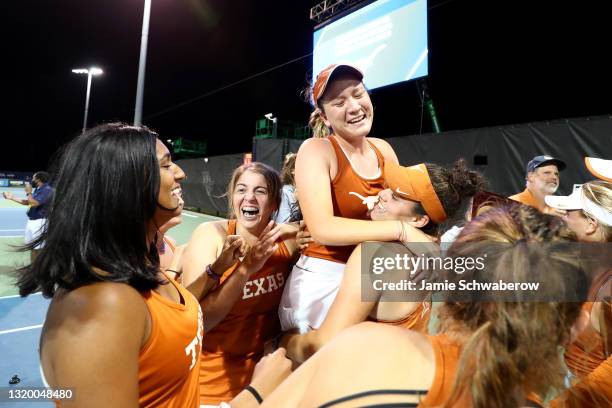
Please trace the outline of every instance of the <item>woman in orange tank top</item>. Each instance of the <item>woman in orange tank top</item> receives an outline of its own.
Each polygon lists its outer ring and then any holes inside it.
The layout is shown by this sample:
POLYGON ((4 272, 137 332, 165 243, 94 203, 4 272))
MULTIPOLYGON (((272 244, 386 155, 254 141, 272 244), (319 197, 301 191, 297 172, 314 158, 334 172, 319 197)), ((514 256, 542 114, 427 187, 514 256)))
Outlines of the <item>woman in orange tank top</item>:
POLYGON ((314 135, 302 144, 297 154, 295 175, 300 207, 306 225, 314 240, 303 253, 292 272, 290 280, 286 286, 279 311, 283 330, 298 328, 302 332, 319 327, 333 301, 340 283, 344 266, 356 244, 369 240, 382 241, 392 241, 400 239, 407 241, 427 240, 426 235, 410 225, 397 220, 373 222, 368 219, 368 210, 372 208, 378 193, 384 189, 384 166, 386 162, 398 164, 398 159, 390 145, 385 140, 368 137, 372 125, 374 110, 368 93, 363 83, 363 74, 358 68, 344 64, 333 64, 321 71, 308 91, 313 108, 310 123, 314 135))
MULTIPOLYGON (((440 307, 440 333, 434 337, 390 325, 363 323, 345 330, 301 366, 263 402, 262 407, 316 407, 393 406, 500 408, 526 406, 530 398, 545 394, 553 387, 560 387, 563 381, 562 364, 557 348, 566 342, 581 306, 580 302, 488 301, 456 302, 456 298, 448 297, 440 307)), ((524 206, 514 206, 510 208, 493 208, 468 223, 445 256, 455 260, 488 256, 481 269, 469 269, 460 274, 451 270, 447 277, 455 281, 477 279, 482 283, 504 281, 551 281, 555 296, 564 299, 576 292, 575 281, 582 283, 584 275, 574 253, 566 248, 573 235, 560 218, 539 213, 536 209, 524 206), (529 259, 531 262, 514 262, 518 259, 529 259)))
POLYGON ((21 295, 25 296, 39 290, 52 299, 41 335, 40 358, 44 378, 53 388, 74 390, 73 398, 60 401, 63 407, 120 407, 130 406, 153 407, 196 407, 202 327, 200 308, 195 297, 161 273, 156 243, 160 226, 180 213, 180 184, 185 174, 172 160, 169 152, 153 132, 145 128, 116 123, 98 126, 81 134, 68 145, 61 158, 56 193, 47 229, 39 240, 45 244, 37 260, 23 271, 18 283, 21 295))
POLYGON ((610 262, 608 243, 612 242, 612 182, 596 180, 584 184, 569 196, 547 196, 545 200, 549 206, 565 212, 564 218, 570 228, 574 231, 581 242, 597 244, 598 252, 604 251, 603 261, 599 263, 601 271, 595 278, 592 285, 589 299, 594 300, 584 304, 582 315, 585 325, 565 351, 565 360, 573 376, 572 387, 552 402, 553 406, 607 407, 612 406, 612 308, 610 301, 612 294, 612 266, 610 262))
POLYGON ((294 238, 298 228, 287 225, 276 225, 271 219, 280 202, 281 184, 278 173, 267 165, 257 162, 241 166, 234 171, 228 187, 229 219, 202 224, 195 230, 184 255, 183 280, 187 285, 205 275, 219 276, 219 284, 202 299, 205 335, 202 350, 200 378, 200 404, 214 405, 231 400, 250 382, 256 362, 263 356, 264 344, 277 336, 281 332, 277 311, 284 284, 287 279, 297 248, 294 238), (229 261, 219 262, 227 248, 234 249, 229 261))
MULTIPOLYGON (((409 167, 404 167, 386 162, 385 177, 388 188, 378 193, 378 201, 370 213, 370 218, 375 221, 394 220, 403 220, 427 233, 429 243, 411 248, 410 242, 406 245, 383 245, 376 248, 376 256, 383 256, 384 251, 388 257, 401 256, 417 257, 425 255, 432 256, 439 256, 438 236, 441 234, 440 225, 449 221, 452 226, 454 218, 462 218, 469 211, 470 199, 474 194, 482 189, 485 180, 479 173, 469 170, 463 160, 458 160, 451 169, 428 163, 409 167)), ((288 357, 297 362, 301 363, 328 342, 343 329, 367 320, 371 320, 401 326, 426 333, 431 309, 431 301, 427 298, 419 302, 404 295, 383 299, 383 291, 375 290, 365 296, 362 290, 362 244, 359 244, 349 258, 337 296, 320 328, 301 335, 287 333, 280 342, 287 350, 288 357)), ((401 278, 411 279, 411 271, 407 269, 401 278)))

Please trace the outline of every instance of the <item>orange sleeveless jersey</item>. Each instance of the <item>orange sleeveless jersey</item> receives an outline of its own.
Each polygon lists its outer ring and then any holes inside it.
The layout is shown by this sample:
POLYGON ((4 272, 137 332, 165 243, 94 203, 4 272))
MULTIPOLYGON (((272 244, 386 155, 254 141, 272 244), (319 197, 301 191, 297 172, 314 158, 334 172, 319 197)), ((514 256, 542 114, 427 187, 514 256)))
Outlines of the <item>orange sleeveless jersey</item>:
MULTIPOLYGON (((604 340, 600 333, 589 323, 584 330, 579 334, 574 342, 567 347, 565 354, 566 363, 574 375, 581 378, 587 375, 595 369, 606 360, 606 356, 604 348, 604 340)), ((589 299, 596 299, 599 291, 608 281, 612 279, 612 269, 598 276, 592 284, 592 288, 589 295, 589 299)), ((583 312, 588 316, 590 321, 591 312, 594 302, 585 302, 582 308, 583 312)))
POLYGON ((369 318, 367 319, 370 321, 392 325, 401 327, 423 333, 428 333, 428 327, 431 311, 431 302, 421 302, 417 308, 414 311, 403 318, 398 320, 381 320, 369 318))
MULTIPOLYGON (((612 406, 612 356, 606 356, 603 336, 589 323, 586 328, 579 334, 574 342, 568 346, 565 352, 565 362, 572 372, 580 381, 551 403, 552 407, 569 406, 582 406, 587 407, 606 406, 612 406)), ((598 293, 608 280, 612 279, 612 270, 600 275, 593 284, 593 288, 590 294, 590 299, 596 299, 598 293)), ((590 319, 593 302, 585 302, 582 309, 590 319)))
MULTIPOLYGON (((451 394, 456 372, 462 349, 460 344, 454 341, 445 334, 439 334, 435 336, 428 336, 434 352, 435 358, 435 370, 434 379, 428 392, 419 406, 427 407, 432 406, 441 406, 447 401, 451 394)), ((470 405, 458 404, 461 407, 470 405)))
MULTIPOLYGON (((184 304, 177 304, 152 291, 143 296, 151 317, 151 330, 148 340, 141 350, 139 358, 139 407, 182 408, 198 408, 198 384, 200 360, 200 352, 203 334, 202 312, 196 299, 190 292, 174 283, 172 279, 168 278, 181 294, 184 304)), ((54 400, 56 408, 61 408, 61 401, 54 400)))
MULTIPOLYGON (((333 135, 328 138, 332 145, 338 162, 338 171, 335 177, 331 182, 331 189, 333 209, 333 215, 345 218, 368 220, 367 207, 358 196, 349 193, 353 192, 365 197, 377 195, 379 191, 384 190, 384 157, 372 142, 368 142, 376 154, 380 171, 379 177, 375 179, 365 179, 359 176, 353 169, 349 161, 333 135)), ((325 246, 312 242, 305 251, 303 255, 342 263, 346 263, 355 246, 325 246)))
MULTIPOLYGON (((585 377, 599 366, 606 358, 604 350, 603 339, 599 332, 594 329, 590 323, 576 338, 574 342, 568 346, 564 354, 565 360, 568 367, 576 377, 581 378, 585 377)), ((593 302, 585 302, 582 309, 590 319, 593 302)))
MULTIPOLYGON (((280 333, 280 324, 278 316, 278 308, 284 285, 292 265, 292 257, 282 241, 275 252, 266 262, 260 271, 256 272, 244 286, 242 298, 236 302, 227 316, 206 335, 203 345, 200 375, 200 403, 213 405, 230 400, 243 390, 250 381, 255 365, 263 355, 264 343, 272 339, 280 333)), ((231 275, 238 265, 234 265, 222 275, 221 284, 231 275)), ((236 220, 229 220, 227 234, 235 234, 236 220)))
MULTIPOLYGON (((434 336, 428 336, 434 352, 435 358, 435 370, 434 379, 429 390, 419 406, 423 408, 430 407, 441 406, 446 403, 451 396, 460 358, 462 351, 462 345, 445 334, 439 334, 434 336)), ((469 396, 464 393, 461 393, 458 401, 454 401, 452 406, 459 408, 468 408, 472 406, 469 396)), ((531 401, 539 403, 539 397, 533 393, 528 392, 526 398, 531 401)))
POLYGON ((151 332, 149 338, 141 351, 139 359, 139 407, 164 407, 171 408, 198 407, 198 381, 203 330, 202 313, 198 302, 190 292, 176 284, 173 280, 168 280, 176 287, 184 301, 184 304, 177 304, 152 291, 143 296, 151 317, 151 332))

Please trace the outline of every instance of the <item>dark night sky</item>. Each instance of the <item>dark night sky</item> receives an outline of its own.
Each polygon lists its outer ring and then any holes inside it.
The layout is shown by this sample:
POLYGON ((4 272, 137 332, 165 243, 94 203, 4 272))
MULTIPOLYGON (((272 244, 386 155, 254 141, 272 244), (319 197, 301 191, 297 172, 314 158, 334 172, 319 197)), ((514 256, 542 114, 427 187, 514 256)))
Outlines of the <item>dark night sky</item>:
MULTIPOLYGON (((559 1, 429 0, 429 86, 443 130, 450 130, 611 113, 612 95, 611 28, 608 11, 590 0, 561 5, 559 1)), ((242 0, 153 0, 144 105, 144 123, 159 131, 163 139, 181 137, 207 141, 210 155, 250 151, 255 121, 269 111, 283 119, 306 123, 310 109, 299 97, 312 64, 309 57, 164 114, 155 115, 165 109, 311 52, 313 23, 309 19, 309 10, 317 0, 254 1, 242 0)), ((22 0, 3 3, 4 56, 3 103, 4 129, 2 170, 26 171, 44 169, 50 156, 58 147, 81 130, 87 77, 71 74, 71 68, 96 64, 104 69, 104 75, 94 79, 90 106, 89 125, 112 120, 133 121, 143 0, 22 0)), ((420 105, 413 81, 373 91, 372 97, 377 111, 372 136, 385 137, 418 134, 420 127, 420 105)), ((425 114, 422 132, 431 131, 430 121, 425 114)))

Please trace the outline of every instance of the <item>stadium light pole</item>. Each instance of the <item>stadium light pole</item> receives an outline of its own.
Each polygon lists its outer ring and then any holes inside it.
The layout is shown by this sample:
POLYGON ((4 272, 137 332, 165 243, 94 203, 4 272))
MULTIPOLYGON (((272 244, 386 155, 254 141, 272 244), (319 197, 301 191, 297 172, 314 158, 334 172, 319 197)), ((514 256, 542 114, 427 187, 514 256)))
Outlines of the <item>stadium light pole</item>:
POLYGON ((103 70, 99 68, 95 67, 91 67, 89 68, 82 68, 72 69, 72 72, 76 74, 86 74, 88 75, 86 95, 84 115, 83 126, 83 132, 87 129, 87 122, 90 96, 92 79, 93 76, 97 76, 102 74, 103 70))
POLYGON ((151 0, 145 0, 144 5, 144 9, 142 30, 138 77, 136 101, 135 106, 134 125, 139 127, 142 123, 142 115, 145 74, 148 37, 151 4, 151 0))

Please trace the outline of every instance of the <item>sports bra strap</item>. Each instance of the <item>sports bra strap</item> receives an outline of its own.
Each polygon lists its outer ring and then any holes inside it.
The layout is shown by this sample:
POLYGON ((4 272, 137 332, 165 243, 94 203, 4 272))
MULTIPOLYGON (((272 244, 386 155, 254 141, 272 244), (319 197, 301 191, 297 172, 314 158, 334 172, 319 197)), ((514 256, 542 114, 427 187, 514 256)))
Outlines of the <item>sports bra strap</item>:
MULTIPOLYGON (((376 395, 410 395, 423 396, 427 394, 428 390, 400 390, 391 389, 387 390, 372 390, 353 394, 333 400, 322 405, 318 408, 328 408, 345 402, 376 395)), ((367 405, 367 407, 376 407, 380 408, 387 407, 417 407, 419 403, 407 402, 402 403, 396 402, 394 403, 384 403, 367 405)))

